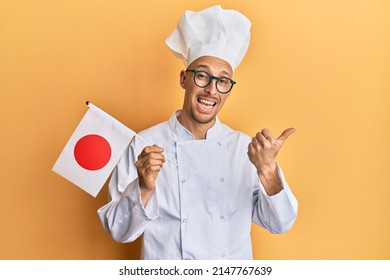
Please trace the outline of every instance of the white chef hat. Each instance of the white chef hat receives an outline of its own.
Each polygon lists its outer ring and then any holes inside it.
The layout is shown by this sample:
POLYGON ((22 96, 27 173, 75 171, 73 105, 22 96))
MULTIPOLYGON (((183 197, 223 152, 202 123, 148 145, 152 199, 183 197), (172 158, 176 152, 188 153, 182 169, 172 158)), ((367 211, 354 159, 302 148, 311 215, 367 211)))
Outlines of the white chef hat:
POLYGON ((227 61, 231 66, 233 70, 240 64, 249 46, 251 21, 242 14, 234 10, 224 10, 221 6, 217 5, 198 12, 186 11, 179 21, 176 28, 166 41, 166 43, 176 56, 184 61, 186 68, 196 59, 203 56, 213 56, 227 61))

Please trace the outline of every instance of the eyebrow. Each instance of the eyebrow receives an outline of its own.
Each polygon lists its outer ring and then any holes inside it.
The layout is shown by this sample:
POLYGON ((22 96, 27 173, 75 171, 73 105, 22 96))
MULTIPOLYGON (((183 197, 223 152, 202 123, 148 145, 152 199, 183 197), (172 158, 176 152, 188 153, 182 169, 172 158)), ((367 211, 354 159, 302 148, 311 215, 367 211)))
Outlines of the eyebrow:
MULTIPOLYGON (((206 65, 198 65, 197 68, 206 68, 206 70, 209 70, 209 67, 206 65)), ((230 75, 227 71, 223 70, 221 72, 229 77, 230 77, 230 75)))

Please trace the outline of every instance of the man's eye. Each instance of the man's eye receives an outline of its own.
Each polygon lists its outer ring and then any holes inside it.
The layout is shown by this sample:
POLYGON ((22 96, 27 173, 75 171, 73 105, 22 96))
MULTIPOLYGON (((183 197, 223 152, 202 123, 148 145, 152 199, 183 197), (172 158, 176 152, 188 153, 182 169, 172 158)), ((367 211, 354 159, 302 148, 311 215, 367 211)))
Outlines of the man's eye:
POLYGON ((229 80, 225 78, 221 78, 220 80, 219 78, 219 83, 223 85, 227 85, 229 82, 229 80))

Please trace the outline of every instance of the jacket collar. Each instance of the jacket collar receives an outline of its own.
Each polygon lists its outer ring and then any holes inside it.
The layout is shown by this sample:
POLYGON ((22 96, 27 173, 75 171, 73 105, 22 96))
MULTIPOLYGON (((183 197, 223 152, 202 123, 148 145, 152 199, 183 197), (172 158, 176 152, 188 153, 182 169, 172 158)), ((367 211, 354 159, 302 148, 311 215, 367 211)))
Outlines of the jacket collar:
MULTIPOLYGON (((174 132, 177 136, 179 141, 184 141, 195 140, 195 138, 193 134, 181 124, 180 123, 177 118, 180 114, 182 110, 177 110, 171 117, 168 122, 170 127, 174 132)), ((218 118, 219 117, 216 117, 216 121, 214 125, 207 131, 206 136, 206 140, 214 139, 220 137, 222 133, 222 125, 218 118)))

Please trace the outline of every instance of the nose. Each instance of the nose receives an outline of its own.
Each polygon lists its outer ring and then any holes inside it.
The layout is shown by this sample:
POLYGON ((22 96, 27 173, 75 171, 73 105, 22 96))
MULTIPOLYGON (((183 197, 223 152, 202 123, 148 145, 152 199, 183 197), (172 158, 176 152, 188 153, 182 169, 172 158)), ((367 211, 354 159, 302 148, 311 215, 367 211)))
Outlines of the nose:
POLYGON ((205 88, 206 93, 210 94, 208 95, 213 95, 218 94, 218 91, 216 85, 217 81, 218 80, 213 77, 212 77, 210 82, 205 88))

